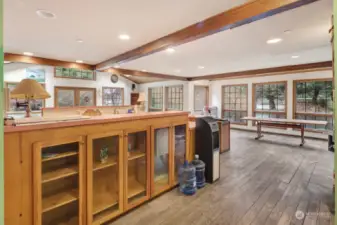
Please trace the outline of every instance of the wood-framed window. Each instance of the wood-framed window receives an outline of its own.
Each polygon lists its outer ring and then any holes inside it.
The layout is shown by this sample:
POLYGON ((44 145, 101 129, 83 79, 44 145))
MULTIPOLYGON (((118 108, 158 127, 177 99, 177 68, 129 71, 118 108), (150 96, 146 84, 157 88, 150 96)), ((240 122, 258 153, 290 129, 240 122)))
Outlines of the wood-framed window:
POLYGON ((166 92, 165 91, 166 101, 166 111, 175 110, 182 111, 183 109, 183 85, 177 85, 175 86, 169 86, 165 88, 166 92))
POLYGON ((96 90, 95 88, 75 87, 60 87, 56 86, 54 89, 55 96, 54 101, 54 106, 57 107, 65 107, 84 106, 96 106, 96 90))
POLYGON ((102 105, 105 106, 120 106, 124 105, 124 88, 116 87, 102 87, 102 105))
MULTIPOLYGON (((11 99, 10 94, 11 91, 16 87, 19 82, 6 82, 5 85, 5 110, 8 112, 24 112, 28 103, 26 100, 22 99, 11 99)), ((36 100, 30 100, 30 107, 32 111, 40 111, 44 106, 45 108, 45 100, 43 99, 38 99, 36 100)), ((45 84, 43 83, 41 83, 42 86, 45 90, 45 84)))
POLYGON ((246 117, 248 113, 248 85, 246 84, 238 84, 234 85, 226 85, 222 86, 222 118, 227 119, 230 121, 234 124, 238 124, 247 125, 246 121, 241 120, 241 118, 246 117))
POLYGON ((199 112, 203 111, 204 106, 208 106, 209 104, 209 100, 208 102, 209 96, 209 87, 204 85, 195 85, 194 88, 194 110, 195 112, 199 112))
POLYGON ((314 120, 328 121, 328 126, 316 125, 306 125, 305 129, 312 130, 323 130, 327 129, 332 130, 333 128, 333 94, 332 96, 333 84, 332 79, 316 79, 314 80, 294 80, 293 87, 294 87, 293 96, 294 107, 293 108, 294 119, 314 120))
POLYGON ((163 87, 156 87, 152 88, 149 88, 148 91, 148 99, 149 97, 148 103, 149 101, 148 110, 149 112, 162 111, 163 111, 163 87))
POLYGON ((287 118, 287 81, 278 81, 280 82, 257 83, 253 84, 253 116, 260 118, 280 118, 284 119, 287 118))

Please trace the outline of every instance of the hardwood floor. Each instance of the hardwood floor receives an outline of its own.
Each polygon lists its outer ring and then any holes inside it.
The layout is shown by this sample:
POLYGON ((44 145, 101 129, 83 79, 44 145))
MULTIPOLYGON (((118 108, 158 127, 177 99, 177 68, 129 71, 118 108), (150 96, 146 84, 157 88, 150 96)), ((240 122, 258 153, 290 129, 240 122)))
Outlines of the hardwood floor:
POLYGON ((334 154, 327 151, 327 142, 307 139, 304 147, 299 147, 300 138, 273 135, 267 134, 260 140, 254 140, 255 133, 250 132, 231 130, 231 151, 221 155, 221 177, 219 181, 200 190, 193 196, 184 196, 175 189, 155 199, 112 222, 111 225, 191 225, 205 225, 209 224, 216 225, 334 225, 334 217, 329 213, 333 203, 332 182, 334 154), (305 217, 300 220, 296 218, 296 215, 305 217), (295 215, 296 211, 304 212, 303 214, 299 213, 295 215))

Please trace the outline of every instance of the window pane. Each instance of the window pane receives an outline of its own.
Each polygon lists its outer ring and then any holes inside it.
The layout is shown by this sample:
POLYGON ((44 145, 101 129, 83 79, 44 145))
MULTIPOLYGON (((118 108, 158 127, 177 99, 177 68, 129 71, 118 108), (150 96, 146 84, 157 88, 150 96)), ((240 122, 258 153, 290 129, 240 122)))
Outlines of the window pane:
POLYGON ((243 115, 247 115, 247 95, 246 91, 247 91, 246 85, 231 85, 229 86, 224 86, 222 90, 223 90, 223 109, 225 109, 224 114, 224 118, 236 123, 244 123, 246 122, 241 120, 242 116, 243 115))

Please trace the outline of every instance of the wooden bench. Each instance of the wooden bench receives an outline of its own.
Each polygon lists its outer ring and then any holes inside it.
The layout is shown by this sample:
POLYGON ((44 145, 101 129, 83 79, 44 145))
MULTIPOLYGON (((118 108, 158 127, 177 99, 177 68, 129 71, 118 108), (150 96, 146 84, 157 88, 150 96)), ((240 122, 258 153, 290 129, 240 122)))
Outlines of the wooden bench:
POLYGON ((255 139, 257 140, 263 137, 262 132, 262 126, 276 127, 287 128, 291 128, 300 129, 301 135, 301 142, 300 146, 303 146, 305 142, 304 137, 304 128, 306 124, 311 125, 322 125, 326 126, 327 125, 327 121, 306 120, 291 119, 287 119, 267 118, 247 117, 243 117, 242 120, 252 121, 256 122, 257 132, 257 136, 255 139))

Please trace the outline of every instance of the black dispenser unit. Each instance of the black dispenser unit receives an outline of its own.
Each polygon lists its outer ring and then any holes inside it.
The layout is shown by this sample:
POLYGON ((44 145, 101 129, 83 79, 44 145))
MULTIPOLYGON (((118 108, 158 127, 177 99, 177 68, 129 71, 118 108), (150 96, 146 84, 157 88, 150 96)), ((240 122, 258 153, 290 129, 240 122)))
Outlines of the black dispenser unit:
POLYGON ((219 139, 219 133, 218 120, 211 117, 201 117, 196 119, 195 142, 195 150, 196 154, 198 154, 200 159, 205 162, 206 165, 205 170, 205 174, 206 182, 212 183, 218 180, 220 176, 220 162, 219 139))

